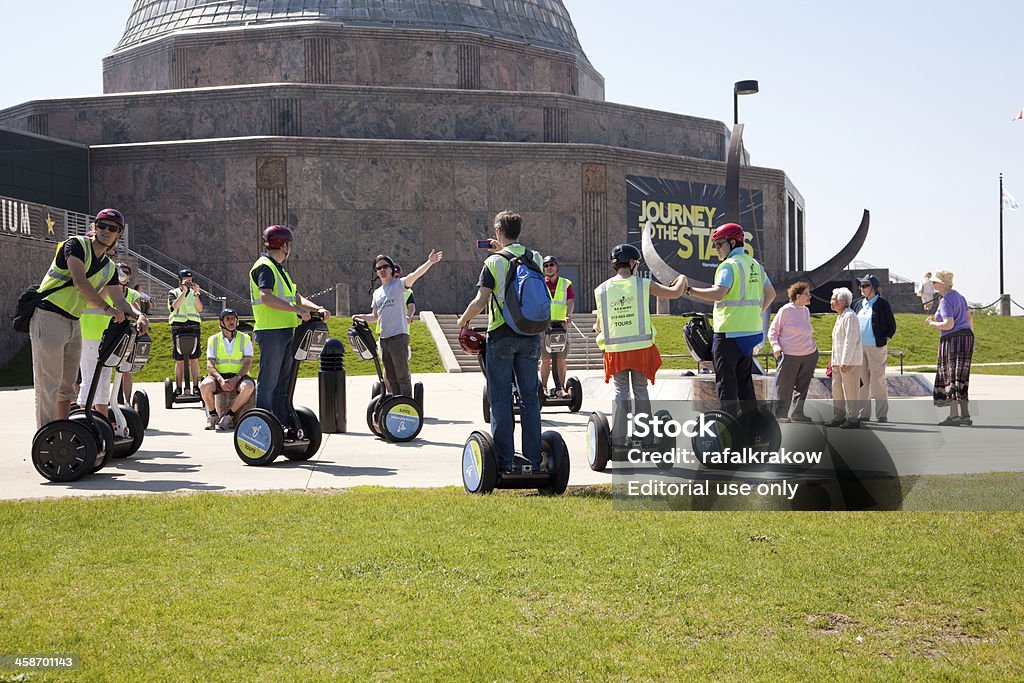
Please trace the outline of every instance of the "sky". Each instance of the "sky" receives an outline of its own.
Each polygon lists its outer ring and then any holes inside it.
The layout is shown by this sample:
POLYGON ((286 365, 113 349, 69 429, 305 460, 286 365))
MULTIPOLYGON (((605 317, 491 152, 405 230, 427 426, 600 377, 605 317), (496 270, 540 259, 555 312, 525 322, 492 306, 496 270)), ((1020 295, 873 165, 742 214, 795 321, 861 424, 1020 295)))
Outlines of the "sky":
MULTIPOLYGON (((732 85, 737 80, 758 79, 760 93, 739 98, 740 121, 745 124, 744 142, 754 165, 784 170, 806 201, 806 265, 812 269, 834 254, 853 235, 864 207, 872 212, 871 230, 858 259, 912 280, 941 267, 955 272, 955 287, 974 303, 991 304, 999 296, 999 173, 1022 209, 1004 212, 1005 290, 1024 307, 1024 269, 1017 265, 1024 252, 1024 121, 1011 121, 1024 107, 1024 3, 897 0, 849 3, 739 0, 729 3, 644 0, 622 3, 605 0, 564 0, 590 63, 605 77, 606 101, 732 123, 732 85)), ((0 110, 29 100, 83 96, 102 93, 101 59, 118 43, 132 0, 18 2, 3 0, 3 39, 0 43, 0 110)))

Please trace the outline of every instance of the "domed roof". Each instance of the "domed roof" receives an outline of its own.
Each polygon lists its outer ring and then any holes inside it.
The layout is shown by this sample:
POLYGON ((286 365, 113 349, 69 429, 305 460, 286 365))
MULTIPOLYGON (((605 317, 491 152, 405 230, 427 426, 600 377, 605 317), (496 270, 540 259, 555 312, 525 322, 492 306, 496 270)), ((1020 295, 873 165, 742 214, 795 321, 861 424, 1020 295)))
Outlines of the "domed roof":
POLYGON ((146 41, 179 31, 257 25, 278 25, 301 21, 318 21, 365 27, 462 31, 518 41, 571 53, 585 58, 570 17, 561 0, 135 0, 124 34, 114 51, 133 47, 146 41))

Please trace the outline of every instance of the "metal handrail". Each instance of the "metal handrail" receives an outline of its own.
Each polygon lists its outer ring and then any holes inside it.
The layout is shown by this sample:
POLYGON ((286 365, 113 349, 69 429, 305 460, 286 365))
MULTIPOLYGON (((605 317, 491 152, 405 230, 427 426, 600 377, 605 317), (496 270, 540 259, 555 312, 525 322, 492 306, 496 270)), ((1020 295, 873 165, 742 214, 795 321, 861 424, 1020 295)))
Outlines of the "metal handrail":
MULTIPOLYGON (((149 245, 141 245, 139 250, 145 250, 181 269, 190 270, 196 279, 200 279, 208 283, 209 289, 201 287, 201 291, 205 292, 213 299, 226 303, 229 299, 248 304, 249 300, 236 292, 220 284, 208 276, 156 249, 149 245)), ((178 277, 177 273, 161 266, 155 261, 130 250, 132 254, 141 259, 145 259, 169 275, 177 282, 178 277)))
MULTIPOLYGON (((144 269, 148 277, 153 280, 168 288, 169 291, 175 288, 160 278, 153 275, 152 270, 154 269, 170 278, 171 282, 178 283, 178 275, 179 274, 128 248, 128 254, 138 260, 140 264, 140 270, 144 269)), ((227 298, 216 294, 200 286, 200 292, 206 294, 211 300, 220 302, 220 306, 221 310, 227 307, 227 298)), ((168 257, 171 262, 175 260, 168 257)), ((159 254, 158 250, 152 250, 159 254)))
MULTIPOLYGON (((590 369, 590 348, 589 343, 586 343, 584 347, 585 349, 585 368, 588 372, 590 369)), ((585 342, 589 341, 587 337, 580 329, 573 320, 571 323, 573 327, 585 342)))

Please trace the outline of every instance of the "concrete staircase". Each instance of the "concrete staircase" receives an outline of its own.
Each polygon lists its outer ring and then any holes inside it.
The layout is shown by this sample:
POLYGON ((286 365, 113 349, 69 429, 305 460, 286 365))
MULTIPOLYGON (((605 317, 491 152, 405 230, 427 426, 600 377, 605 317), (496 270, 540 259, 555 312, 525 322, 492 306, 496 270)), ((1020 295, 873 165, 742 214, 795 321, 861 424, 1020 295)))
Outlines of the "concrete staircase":
MULTIPOLYGON (((431 327, 436 341, 440 336, 439 346, 445 346, 440 350, 448 372, 479 372, 479 365, 476 357, 464 352, 458 342, 458 315, 425 313, 420 317, 431 327)), ((592 331, 596 316, 592 313, 573 315, 574 327, 570 327, 570 352, 567 362, 567 370, 582 370, 602 367, 602 354, 595 342, 596 334, 592 331)), ((473 319, 472 327, 485 330, 487 323, 486 316, 482 315, 473 319)))

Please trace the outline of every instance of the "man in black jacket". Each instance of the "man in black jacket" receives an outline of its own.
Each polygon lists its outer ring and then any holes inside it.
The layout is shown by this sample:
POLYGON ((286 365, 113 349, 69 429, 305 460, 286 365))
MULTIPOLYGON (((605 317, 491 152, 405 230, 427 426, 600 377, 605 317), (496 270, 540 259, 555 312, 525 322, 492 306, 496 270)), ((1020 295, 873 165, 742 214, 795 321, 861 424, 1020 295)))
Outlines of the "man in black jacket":
POLYGON ((878 294, 879 282, 874 275, 866 275, 858 279, 862 299, 854 306, 860 325, 864 359, 865 376, 858 397, 860 408, 860 422, 870 421, 871 411, 870 397, 875 399, 875 418, 877 422, 887 422, 888 405, 886 381, 885 377, 887 362, 887 343, 896 333, 896 322, 890 304, 878 294))

